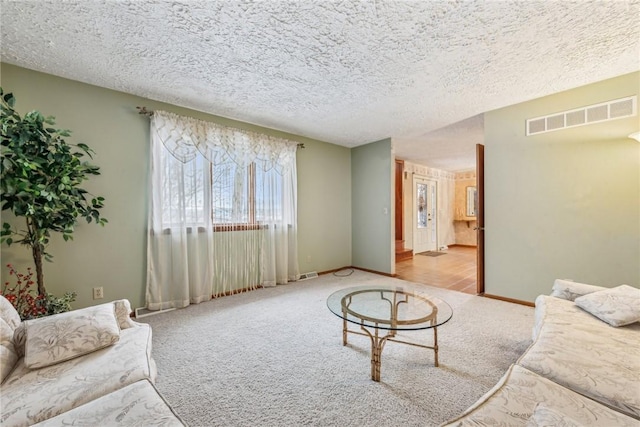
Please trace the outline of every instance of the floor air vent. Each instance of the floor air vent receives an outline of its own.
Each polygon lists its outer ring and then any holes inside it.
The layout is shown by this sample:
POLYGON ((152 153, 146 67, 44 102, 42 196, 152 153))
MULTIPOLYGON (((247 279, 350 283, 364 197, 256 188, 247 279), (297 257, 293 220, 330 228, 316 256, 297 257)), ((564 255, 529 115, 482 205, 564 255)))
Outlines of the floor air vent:
POLYGON ((318 276, 317 272, 313 271, 315 272, 310 272, 301 274, 298 280, 299 281, 306 280, 314 278, 317 278, 318 276))
POLYGON ((597 104, 544 116, 534 118, 526 120, 526 134, 527 136, 580 126, 634 116, 637 114, 637 96, 632 96, 597 104))

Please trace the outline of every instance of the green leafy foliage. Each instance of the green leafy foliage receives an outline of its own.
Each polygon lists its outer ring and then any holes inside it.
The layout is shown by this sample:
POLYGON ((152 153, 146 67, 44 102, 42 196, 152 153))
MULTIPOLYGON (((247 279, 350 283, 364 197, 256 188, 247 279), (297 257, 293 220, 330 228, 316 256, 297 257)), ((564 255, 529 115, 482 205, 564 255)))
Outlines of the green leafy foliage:
POLYGON ((61 233, 65 241, 71 240, 78 218, 83 218, 89 223, 93 222, 103 225, 108 221, 99 214, 104 204, 104 197, 93 197, 80 185, 92 175, 100 175, 99 167, 84 160, 85 156, 91 159, 94 152, 84 143, 69 145, 64 139, 70 136, 70 131, 56 129, 54 117, 45 117, 38 111, 27 112, 22 118, 14 108, 16 100, 12 93, 6 93, 0 87, 0 120, 2 140, 0 145, 2 210, 10 210, 17 217, 26 218, 26 230, 13 229, 9 223, 3 223, 0 233, 0 241, 7 244, 20 243, 31 247, 36 267, 39 294, 46 295, 42 275, 42 257, 50 261, 52 257, 46 250, 52 232, 61 233))

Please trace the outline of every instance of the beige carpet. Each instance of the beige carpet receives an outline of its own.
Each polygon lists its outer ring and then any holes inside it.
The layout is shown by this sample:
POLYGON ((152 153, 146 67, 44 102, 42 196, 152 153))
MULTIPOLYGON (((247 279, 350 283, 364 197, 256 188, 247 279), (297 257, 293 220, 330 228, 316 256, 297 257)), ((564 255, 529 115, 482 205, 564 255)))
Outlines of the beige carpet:
MULTIPOLYGON (((440 367, 433 366, 433 351, 391 342, 386 344, 382 356, 382 379, 379 384, 370 379, 370 340, 364 336, 349 335, 350 345, 343 347, 341 341, 341 320, 327 309, 326 298, 340 288, 368 284, 400 283, 404 282, 356 270, 350 277, 324 275, 312 280, 222 298, 186 308, 141 319, 153 326, 153 356, 158 366, 157 388, 189 426, 426 426, 437 425, 459 414, 492 387, 529 344, 533 319, 533 308, 430 287, 429 292, 447 301, 454 309, 453 319, 439 329, 440 367)), ((411 340, 432 340, 430 331, 403 332, 399 337, 411 340)))

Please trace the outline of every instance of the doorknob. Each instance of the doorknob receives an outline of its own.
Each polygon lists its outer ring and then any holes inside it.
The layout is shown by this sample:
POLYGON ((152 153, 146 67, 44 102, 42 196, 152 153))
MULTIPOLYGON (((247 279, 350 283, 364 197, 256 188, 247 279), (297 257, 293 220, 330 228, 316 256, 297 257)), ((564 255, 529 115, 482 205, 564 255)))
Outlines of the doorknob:
POLYGON ((483 227, 474 227, 474 230, 478 230, 483 231, 486 229, 483 227))

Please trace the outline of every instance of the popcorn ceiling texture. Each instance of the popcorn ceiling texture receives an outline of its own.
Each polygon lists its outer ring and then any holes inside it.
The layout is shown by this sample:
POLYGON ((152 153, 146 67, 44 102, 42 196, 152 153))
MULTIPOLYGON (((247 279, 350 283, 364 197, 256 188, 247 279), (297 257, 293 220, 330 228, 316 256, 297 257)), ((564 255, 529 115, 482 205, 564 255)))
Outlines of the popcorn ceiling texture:
POLYGON ((636 1, 460 1, 260 1, 15 1, 1 0, 1 55, 4 62, 92 84, 346 146, 355 146, 393 136, 397 156, 408 158, 430 158, 434 167, 456 171, 474 166, 449 163, 452 155, 468 154, 482 132, 481 118, 472 119, 451 130, 452 136, 430 140, 429 132, 494 109, 638 70, 640 66, 640 3, 636 1))

